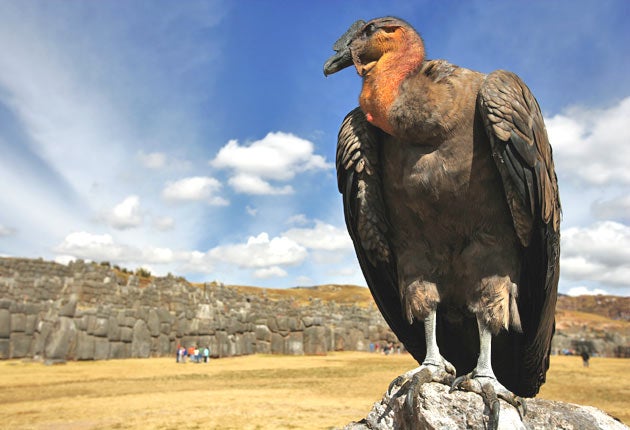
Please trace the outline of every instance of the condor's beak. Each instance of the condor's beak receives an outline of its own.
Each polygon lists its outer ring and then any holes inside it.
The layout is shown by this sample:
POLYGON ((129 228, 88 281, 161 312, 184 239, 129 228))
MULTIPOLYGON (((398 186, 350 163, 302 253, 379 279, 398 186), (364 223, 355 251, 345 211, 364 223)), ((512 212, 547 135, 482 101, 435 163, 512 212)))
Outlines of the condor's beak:
POLYGON ((364 20, 358 20, 350 26, 350 27, 335 43, 332 48, 337 52, 329 58, 324 65, 324 75, 328 76, 354 64, 353 63, 351 51, 349 46, 352 41, 365 24, 364 20))
POLYGON ((343 69, 353 65, 351 50, 347 46, 346 48, 336 53, 328 59, 324 65, 324 75, 327 76, 335 73, 343 69))

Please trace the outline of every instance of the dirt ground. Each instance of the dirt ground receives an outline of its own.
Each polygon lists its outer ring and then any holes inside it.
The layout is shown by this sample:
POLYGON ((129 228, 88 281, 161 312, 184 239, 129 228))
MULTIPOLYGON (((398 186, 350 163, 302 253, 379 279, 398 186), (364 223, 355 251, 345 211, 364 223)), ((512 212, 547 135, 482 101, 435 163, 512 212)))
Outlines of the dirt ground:
MULTIPOLYGON (((213 360, 207 364, 178 364, 169 358, 115 360, 94 362, 71 362, 61 365, 46 366, 40 363, 14 360, 0 362, 0 427, 10 429, 186 429, 327 429, 344 425, 364 417, 375 401, 379 400, 391 379, 417 365, 410 356, 348 352, 330 354, 326 356, 281 356, 259 355, 213 360)), ((583 368, 580 357, 552 357, 552 366, 540 397, 596 406, 630 424, 630 360, 593 358, 589 368, 583 368)))

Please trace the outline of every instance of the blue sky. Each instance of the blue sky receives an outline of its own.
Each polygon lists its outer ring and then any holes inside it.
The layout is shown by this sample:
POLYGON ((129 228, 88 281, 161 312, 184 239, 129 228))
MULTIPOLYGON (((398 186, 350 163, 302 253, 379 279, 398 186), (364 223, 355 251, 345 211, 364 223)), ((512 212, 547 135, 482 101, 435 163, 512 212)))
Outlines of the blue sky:
POLYGON ((352 68, 324 79, 322 68, 334 42, 354 20, 394 14, 410 22, 423 36, 429 58, 441 58, 485 73, 502 67, 520 75, 534 92, 543 110, 554 151, 563 204, 561 292, 630 295, 630 107, 630 31, 627 27, 630 5, 627 1, 486 2, 276 1, 132 1, 0 1, 0 254, 65 261, 75 258, 109 262, 133 269, 142 265, 158 275, 170 272, 195 280, 277 287, 331 283, 364 284, 344 224, 334 168, 336 136, 342 117, 356 105, 361 81, 352 68))

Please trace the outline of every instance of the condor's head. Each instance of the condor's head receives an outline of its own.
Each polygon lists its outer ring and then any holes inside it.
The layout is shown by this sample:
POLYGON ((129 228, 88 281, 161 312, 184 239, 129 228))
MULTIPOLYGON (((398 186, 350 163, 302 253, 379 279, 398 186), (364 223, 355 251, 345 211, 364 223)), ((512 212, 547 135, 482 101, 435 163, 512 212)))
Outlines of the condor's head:
POLYGON ((368 22, 356 21, 332 47, 337 52, 325 62, 323 73, 327 76, 350 66, 354 65, 360 76, 366 77, 376 68, 382 72, 395 72, 402 73, 407 72, 421 64, 424 59, 424 46, 421 38, 415 30, 407 23, 400 19, 392 17, 376 18, 368 22))

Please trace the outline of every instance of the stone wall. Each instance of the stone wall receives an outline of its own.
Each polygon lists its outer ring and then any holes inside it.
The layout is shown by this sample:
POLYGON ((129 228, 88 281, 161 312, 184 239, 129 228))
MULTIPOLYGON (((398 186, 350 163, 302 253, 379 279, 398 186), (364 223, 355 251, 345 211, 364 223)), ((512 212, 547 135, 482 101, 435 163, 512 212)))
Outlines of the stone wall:
POLYGON ((0 359, 29 357, 50 360, 96 360, 133 357, 174 356, 177 345, 209 347, 214 358, 259 353, 284 354, 322 354, 334 350, 368 350, 370 343, 397 341, 375 306, 370 309, 313 301, 307 306, 299 306, 291 300, 272 301, 258 296, 245 296, 231 288, 215 284, 192 286, 183 279, 170 276, 148 280, 118 272, 106 266, 78 261, 67 266, 41 260, 0 258, 0 359))

